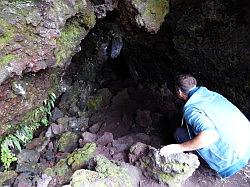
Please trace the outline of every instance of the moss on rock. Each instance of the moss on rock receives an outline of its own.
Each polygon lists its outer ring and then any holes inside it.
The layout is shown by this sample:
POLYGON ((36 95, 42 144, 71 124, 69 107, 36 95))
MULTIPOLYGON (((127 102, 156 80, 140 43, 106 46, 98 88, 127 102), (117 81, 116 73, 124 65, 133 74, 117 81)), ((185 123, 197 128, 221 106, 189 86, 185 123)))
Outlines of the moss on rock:
POLYGON ((7 172, 0 172, 0 186, 5 186, 5 183, 9 181, 15 179, 13 178, 17 177, 17 173, 14 171, 9 171, 7 172))
POLYGON ((75 171, 78 169, 83 168, 87 163, 94 155, 96 148, 96 144, 94 143, 87 143, 83 148, 76 150, 71 154, 66 157, 66 158, 59 161, 55 166, 51 168, 47 168, 44 172, 46 174, 54 178, 60 179, 61 180, 57 182, 60 184, 63 184, 70 181, 70 177, 73 173, 75 171))
POLYGON ((62 135, 60 138, 58 142, 58 147, 60 152, 69 152, 73 151, 72 148, 73 150, 76 146, 77 148, 77 144, 79 137, 78 135, 72 132, 67 132, 63 134, 62 135))
POLYGON ((95 171, 83 170, 79 170, 77 171, 73 174, 71 182, 69 186, 74 187, 78 187, 82 186, 91 187, 95 186, 106 187, 133 187, 134 185, 131 178, 132 176, 129 175, 129 170, 122 166, 118 165, 118 164, 108 160, 106 157, 99 155, 96 158, 96 164, 95 171))

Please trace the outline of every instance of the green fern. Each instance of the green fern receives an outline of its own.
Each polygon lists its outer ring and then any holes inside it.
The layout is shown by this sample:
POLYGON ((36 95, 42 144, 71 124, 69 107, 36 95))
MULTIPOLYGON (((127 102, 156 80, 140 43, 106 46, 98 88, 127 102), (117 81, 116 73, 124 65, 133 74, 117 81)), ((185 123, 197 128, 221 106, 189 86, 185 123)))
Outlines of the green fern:
POLYGON ((21 129, 17 130, 15 134, 16 135, 11 134, 4 138, 0 137, 1 149, 1 162, 2 162, 4 166, 6 171, 8 170, 12 162, 16 161, 17 159, 15 153, 13 152, 14 150, 18 152, 20 152, 22 148, 22 146, 25 146, 29 141, 33 139, 33 132, 37 129, 42 125, 47 126, 49 123, 48 116, 49 118, 52 114, 51 113, 51 109, 53 109, 55 105, 56 97, 56 96, 53 92, 48 95, 48 99, 43 102, 43 106, 42 106, 38 109, 34 111, 33 116, 34 114, 33 119, 31 124, 21 124, 21 129), (41 121, 37 121, 38 117, 41 121))

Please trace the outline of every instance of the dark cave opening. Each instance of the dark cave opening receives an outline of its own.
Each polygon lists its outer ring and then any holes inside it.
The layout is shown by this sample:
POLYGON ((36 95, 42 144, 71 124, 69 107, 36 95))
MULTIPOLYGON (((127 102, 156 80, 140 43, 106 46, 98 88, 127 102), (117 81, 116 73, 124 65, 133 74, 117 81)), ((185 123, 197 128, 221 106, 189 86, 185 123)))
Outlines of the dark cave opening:
MULTIPOLYGON (((81 45, 81 51, 74 56, 71 63, 64 73, 64 80, 71 88, 75 86, 80 88, 84 85, 90 85, 90 90, 84 97, 89 98, 84 100, 80 93, 75 99, 79 110, 89 113, 90 119, 90 125, 97 123, 110 123, 110 127, 104 128, 102 133, 109 130, 113 133, 115 137, 121 137, 131 133, 143 133, 157 137, 155 141, 149 143, 159 146, 165 144, 174 143, 173 134, 176 127, 180 125, 181 121, 181 111, 182 102, 175 97, 173 93, 174 89, 174 73, 168 65, 172 60, 159 55, 159 51, 153 51, 142 43, 134 46, 130 41, 135 42, 133 36, 127 33, 123 29, 119 22, 119 16, 116 12, 112 12, 105 18, 98 21, 96 25, 85 38, 81 45), (107 88, 112 95, 106 103, 106 106, 102 106, 96 110, 91 111, 86 100, 95 98, 95 96, 99 97, 99 91, 107 88), (137 55, 142 57, 134 64, 137 55), (98 118, 99 113, 103 113, 103 117, 98 118), (164 66, 156 61, 160 59, 164 66), (119 123, 122 125, 111 125, 114 123, 119 123), (112 53, 117 53, 113 59, 112 53), (145 62, 142 65, 141 61, 145 62)), ((143 32, 142 37, 139 30, 135 35, 140 39, 144 40, 148 38, 153 42, 154 47, 158 48, 162 48, 162 42, 158 43, 167 32, 170 35, 169 25, 164 25, 166 31, 160 31, 158 35, 153 35, 143 32)), ((67 100, 73 94, 71 89, 62 96, 61 103, 67 100)), ((66 111, 72 116, 77 115, 77 112, 72 112, 72 108, 62 109, 66 105, 61 105, 61 110, 66 111)), ((170 46, 167 50, 171 50, 170 46)), ((101 94, 107 94, 106 92, 101 94)))

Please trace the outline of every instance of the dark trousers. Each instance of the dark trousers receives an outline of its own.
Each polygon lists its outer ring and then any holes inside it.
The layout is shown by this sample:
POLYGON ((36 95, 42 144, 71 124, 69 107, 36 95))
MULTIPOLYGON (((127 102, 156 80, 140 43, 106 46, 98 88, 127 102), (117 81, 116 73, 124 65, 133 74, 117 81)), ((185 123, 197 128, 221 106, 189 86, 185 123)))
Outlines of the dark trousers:
MULTIPOLYGON (((181 128, 177 128, 174 134, 174 139, 175 137, 176 142, 180 144, 190 140, 192 139, 189 136, 189 134, 187 128, 183 127, 179 127, 181 128)), ((200 163, 204 166, 209 167, 206 161, 201 157, 200 156, 198 153, 199 152, 194 151, 193 153, 197 155, 199 157, 200 163)))

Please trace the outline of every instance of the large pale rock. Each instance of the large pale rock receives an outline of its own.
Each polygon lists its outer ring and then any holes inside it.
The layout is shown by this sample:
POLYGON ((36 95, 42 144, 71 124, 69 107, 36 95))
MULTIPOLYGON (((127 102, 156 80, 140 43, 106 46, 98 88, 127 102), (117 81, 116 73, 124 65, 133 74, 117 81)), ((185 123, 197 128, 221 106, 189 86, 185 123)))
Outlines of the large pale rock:
POLYGON ((113 162, 102 156, 97 156, 96 160, 96 164, 95 171, 85 170, 79 170, 75 172, 71 178, 71 184, 64 187, 97 187, 101 186, 106 187, 131 187, 138 186, 139 180, 141 174, 139 170, 132 166, 127 165, 119 165, 113 162))
POLYGON ((169 1, 167 0, 125 0, 120 6, 119 8, 121 9, 123 22, 129 29, 129 27, 131 23, 135 25, 140 28, 144 28, 147 31, 152 33, 156 33, 160 28, 160 27, 163 22, 165 17, 169 11, 169 1))
POLYGON ((49 1, 45 0, 37 1, 20 1, 4 0, 0 2, 0 26, 1 30, 0 39, 0 83, 11 75, 14 74, 21 75, 23 71, 31 71, 35 72, 48 67, 62 65, 69 61, 70 59, 79 49, 78 45, 88 32, 95 24, 95 19, 94 10, 88 0, 71 1, 65 0, 59 0, 49 1))
POLYGON ((139 142, 130 148, 129 158, 130 162, 135 164, 142 169, 144 174, 148 177, 152 177, 158 181, 162 183, 166 184, 172 187, 179 186, 189 177, 193 174, 196 168, 197 169, 199 165, 199 161, 197 156, 193 154, 179 153, 181 154, 173 154, 167 157, 163 157, 159 155, 159 150, 156 149, 150 146, 148 146, 139 142))

